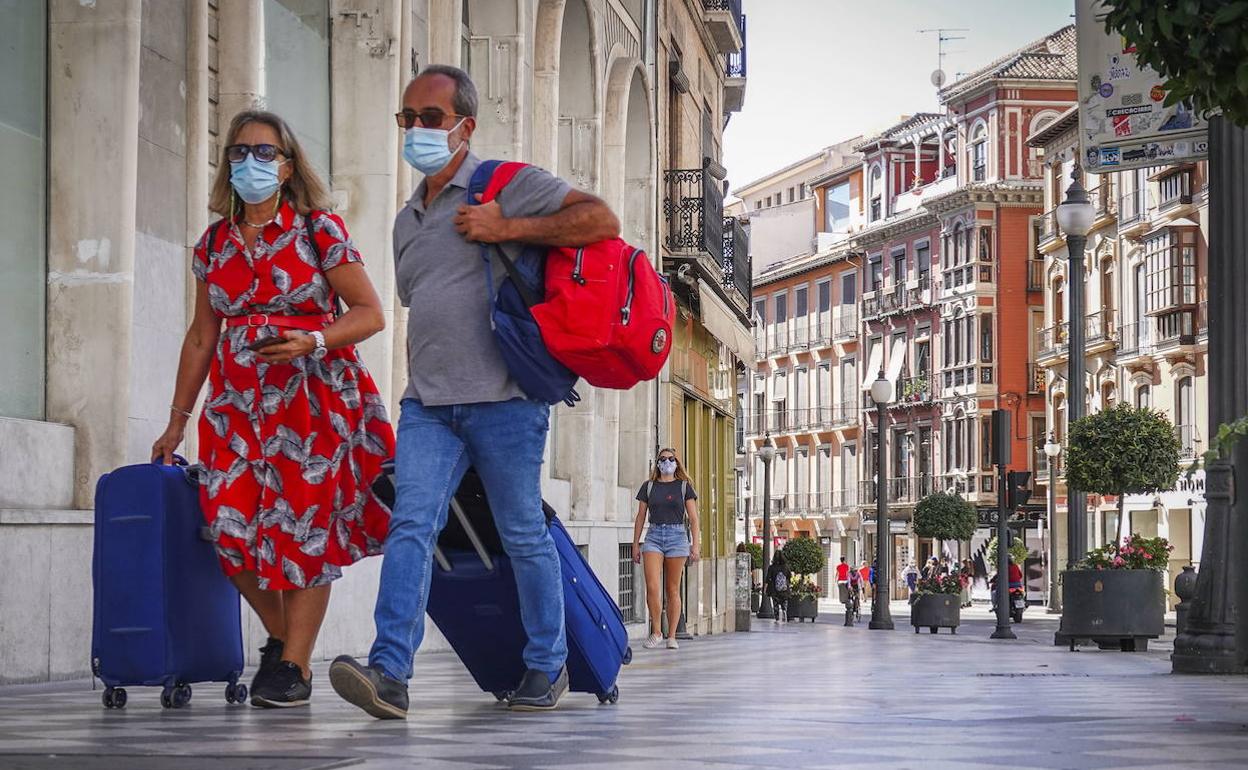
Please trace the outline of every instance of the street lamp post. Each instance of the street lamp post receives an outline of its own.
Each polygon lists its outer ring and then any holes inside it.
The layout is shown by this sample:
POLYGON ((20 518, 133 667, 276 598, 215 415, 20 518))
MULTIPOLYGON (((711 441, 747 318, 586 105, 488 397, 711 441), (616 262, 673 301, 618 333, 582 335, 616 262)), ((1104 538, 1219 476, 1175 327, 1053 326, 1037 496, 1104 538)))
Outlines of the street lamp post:
POLYGON ((891 596, 891 571, 890 560, 892 548, 891 527, 888 519, 887 490, 888 485, 886 413, 887 405, 893 398, 893 384, 882 376, 871 384, 870 392, 877 409, 878 449, 877 459, 876 518, 877 526, 875 584, 873 591, 874 598, 869 629, 878 630, 894 630, 894 625, 889 604, 891 596))
POLYGON ((1043 449, 1046 459, 1048 474, 1048 511, 1047 524, 1049 532, 1048 567, 1049 589, 1049 599, 1048 608, 1050 612, 1059 612, 1061 608, 1059 593, 1058 549, 1056 539, 1056 461, 1062 450, 1061 445, 1056 440, 1053 432, 1050 432, 1043 449))
MULTIPOLYGON (((758 454, 764 465, 763 489, 764 493, 763 508, 763 526, 762 530, 763 544, 764 577, 771 563, 771 550, 772 540, 770 522, 771 465, 776 453, 776 449, 773 441, 768 431, 765 435, 763 445, 759 448, 758 454)), ((758 615, 759 619, 775 619, 775 613, 770 598, 769 587, 764 584, 758 615)))
MULTIPOLYGON (((1072 182, 1056 212, 1057 221, 1066 238, 1068 255, 1067 282, 1069 289, 1070 318, 1067 411, 1068 421, 1072 423, 1084 415, 1086 399, 1085 366, 1085 250, 1087 238, 1095 217, 1095 209, 1082 183, 1082 170, 1076 160, 1071 176, 1072 182)), ((1079 561, 1087 550, 1086 501, 1084 493, 1073 488, 1067 483, 1068 513, 1068 565, 1079 561)))

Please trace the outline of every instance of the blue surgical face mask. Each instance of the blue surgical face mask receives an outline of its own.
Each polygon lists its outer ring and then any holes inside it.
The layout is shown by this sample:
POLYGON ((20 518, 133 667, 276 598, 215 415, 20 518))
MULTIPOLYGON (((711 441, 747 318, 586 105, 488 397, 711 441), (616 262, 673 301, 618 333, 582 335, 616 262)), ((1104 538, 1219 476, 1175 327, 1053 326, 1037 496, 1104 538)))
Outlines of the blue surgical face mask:
POLYGON ((270 199, 278 190, 281 184, 278 173, 282 161, 275 160, 266 162, 257 160, 250 152, 241 162, 231 162, 230 181, 235 191, 242 200, 249 204, 258 204, 270 199))
POLYGON ((674 475, 677 469, 677 462, 674 460, 664 460, 657 463, 661 474, 666 475, 674 475))
POLYGON ((445 168, 462 145, 462 143, 453 150, 449 148, 449 135, 463 123, 462 118, 451 130, 434 129, 414 126, 406 131, 404 143, 403 154, 406 161, 413 167, 427 176, 436 174, 445 168))

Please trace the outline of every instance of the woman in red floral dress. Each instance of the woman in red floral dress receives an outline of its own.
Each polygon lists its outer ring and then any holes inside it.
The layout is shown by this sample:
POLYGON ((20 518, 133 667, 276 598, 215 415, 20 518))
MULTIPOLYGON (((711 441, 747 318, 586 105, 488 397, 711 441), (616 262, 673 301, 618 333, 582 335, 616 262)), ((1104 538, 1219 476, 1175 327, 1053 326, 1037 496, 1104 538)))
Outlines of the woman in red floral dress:
POLYGON ((196 310, 182 349, 169 426, 153 447, 153 455, 170 462, 206 377, 209 385, 199 424, 199 456, 203 465, 201 501, 224 570, 260 617, 269 635, 252 688, 252 705, 267 707, 305 705, 311 694, 310 658, 328 603, 331 585, 346 565, 381 551, 390 511, 370 493, 383 461, 394 452, 394 436, 382 399, 353 346, 384 328, 381 304, 340 218, 327 212, 329 196, 285 122, 271 113, 250 110, 233 118, 209 207, 224 218, 209 227, 194 249, 193 273, 198 280, 196 310), (337 317, 338 297, 349 309, 337 317))

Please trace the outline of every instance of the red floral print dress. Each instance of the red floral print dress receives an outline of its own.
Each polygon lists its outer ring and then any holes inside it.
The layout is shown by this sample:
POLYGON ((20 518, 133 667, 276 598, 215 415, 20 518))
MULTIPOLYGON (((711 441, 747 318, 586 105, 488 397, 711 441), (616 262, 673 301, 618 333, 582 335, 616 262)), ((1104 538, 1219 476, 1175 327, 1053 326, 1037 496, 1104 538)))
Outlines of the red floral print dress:
MULTIPOLYGON (((307 355, 285 364, 265 364, 245 347, 257 338, 283 334, 288 328, 242 325, 223 328, 210 371, 208 392, 199 425, 200 459, 205 468, 200 501, 226 575, 254 571, 262 589, 283 590, 324 585, 341 576, 341 567, 381 551, 391 512, 370 492, 383 460, 394 455, 394 433, 378 390, 353 347, 332 350, 320 362, 307 355)), ((277 216, 257 238, 253 253, 248 253, 236 225, 210 227, 194 248, 193 273, 206 282, 213 310, 221 317, 258 314, 283 315, 332 314, 336 299, 324 273, 342 264, 362 261, 338 216, 320 211, 303 218, 284 203, 277 216)))

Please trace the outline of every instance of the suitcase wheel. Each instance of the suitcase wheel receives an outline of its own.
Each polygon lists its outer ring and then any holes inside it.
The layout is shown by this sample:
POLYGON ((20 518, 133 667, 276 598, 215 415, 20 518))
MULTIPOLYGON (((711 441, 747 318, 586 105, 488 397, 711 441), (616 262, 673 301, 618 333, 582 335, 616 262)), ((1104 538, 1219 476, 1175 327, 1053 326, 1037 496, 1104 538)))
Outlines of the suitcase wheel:
POLYGON ((167 687, 162 690, 161 699, 161 706, 168 709, 179 709, 184 707, 190 703, 192 695, 192 689, 189 685, 181 684, 174 687, 167 687))
POLYGON ((498 702, 502 702, 507 700, 510 694, 509 692, 505 691, 497 691, 492 693, 498 702))
POLYGON ((622 658, 622 664, 627 665, 631 663, 633 656, 631 646, 627 647, 622 658))
POLYGON ((597 696, 600 704, 614 704, 618 702, 619 698, 619 691, 618 686, 613 686, 609 692, 600 694, 597 696))
POLYGON ((127 702, 127 691, 123 688, 116 688, 108 687, 104 690, 102 699, 105 709, 119 709, 124 708, 127 702))
POLYGON ((248 687, 244 684, 236 683, 234 684, 227 684, 225 691, 225 697, 228 704, 242 704, 246 702, 248 694, 248 687))

